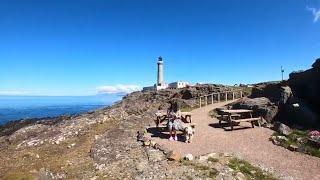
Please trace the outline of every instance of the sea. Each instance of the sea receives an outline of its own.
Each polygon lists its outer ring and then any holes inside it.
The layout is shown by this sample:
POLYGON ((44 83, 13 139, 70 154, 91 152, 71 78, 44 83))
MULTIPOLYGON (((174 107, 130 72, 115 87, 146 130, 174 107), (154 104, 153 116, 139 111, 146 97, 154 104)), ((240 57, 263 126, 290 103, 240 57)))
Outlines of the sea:
POLYGON ((52 117, 56 117, 62 115, 74 115, 106 107, 122 99, 123 95, 118 95, 102 94, 104 95, 88 96, 0 96, 0 126, 8 122, 17 120, 26 119, 39 118, 52 117))

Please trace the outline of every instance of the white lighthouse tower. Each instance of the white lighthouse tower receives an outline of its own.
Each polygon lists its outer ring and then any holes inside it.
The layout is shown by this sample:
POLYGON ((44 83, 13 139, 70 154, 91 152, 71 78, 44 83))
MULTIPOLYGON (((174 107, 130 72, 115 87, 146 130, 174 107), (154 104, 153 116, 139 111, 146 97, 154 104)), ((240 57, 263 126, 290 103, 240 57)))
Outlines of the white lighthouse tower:
POLYGON ((154 86, 156 86, 156 90, 166 89, 168 86, 164 81, 164 77, 163 72, 164 74, 163 67, 163 60, 161 56, 158 59, 157 66, 158 64, 157 79, 157 84, 154 86))
POLYGON ((161 55, 158 59, 158 64, 157 62, 158 66, 157 79, 157 85, 160 86, 163 84, 163 61, 161 55))

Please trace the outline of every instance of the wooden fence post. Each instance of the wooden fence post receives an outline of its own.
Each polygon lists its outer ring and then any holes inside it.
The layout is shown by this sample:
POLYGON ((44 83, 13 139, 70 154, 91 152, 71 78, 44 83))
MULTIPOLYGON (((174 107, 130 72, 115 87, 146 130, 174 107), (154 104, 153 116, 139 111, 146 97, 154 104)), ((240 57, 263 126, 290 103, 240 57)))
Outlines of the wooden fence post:
POLYGON ((220 91, 218 94, 218 102, 220 102, 220 91))
POLYGON ((228 94, 229 93, 225 92, 225 100, 227 103, 228 99, 228 94))
POLYGON ((235 94, 236 93, 232 92, 232 97, 234 101, 235 98, 235 94))
POLYGON ((241 92, 240 90, 240 98, 242 98, 243 94, 242 90, 241 92))
POLYGON ((211 97, 211 101, 213 105, 214 103, 214 99, 213 101, 214 95, 212 93, 211 97))
POLYGON ((201 97, 200 95, 199 100, 200 100, 199 102, 199 106, 201 109, 201 97))
POLYGON ((207 106, 208 102, 208 96, 205 96, 205 106, 207 106))

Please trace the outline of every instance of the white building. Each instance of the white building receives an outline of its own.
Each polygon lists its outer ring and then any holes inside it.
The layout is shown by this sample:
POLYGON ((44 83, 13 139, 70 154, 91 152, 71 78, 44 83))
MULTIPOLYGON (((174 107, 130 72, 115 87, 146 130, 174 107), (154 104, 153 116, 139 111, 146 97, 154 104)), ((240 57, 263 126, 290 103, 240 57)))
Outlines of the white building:
POLYGON ((178 81, 179 82, 174 82, 169 84, 169 88, 175 89, 184 88, 188 86, 190 84, 188 82, 178 81))

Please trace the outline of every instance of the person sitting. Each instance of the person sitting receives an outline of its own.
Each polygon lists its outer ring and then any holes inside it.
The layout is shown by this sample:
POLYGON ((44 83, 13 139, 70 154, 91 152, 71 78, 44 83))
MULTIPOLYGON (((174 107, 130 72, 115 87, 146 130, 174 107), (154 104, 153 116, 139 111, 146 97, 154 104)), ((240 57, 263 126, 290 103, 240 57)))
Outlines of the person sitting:
POLYGON ((175 111, 177 112, 172 111, 170 112, 169 113, 168 119, 169 118, 167 126, 169 130, 170 137, 169 138, 170 141, 178 141, 177 133, 177 129, 178 130, 185 128, 183 126, 183 122, 181 120, 180 111, 175 111))

